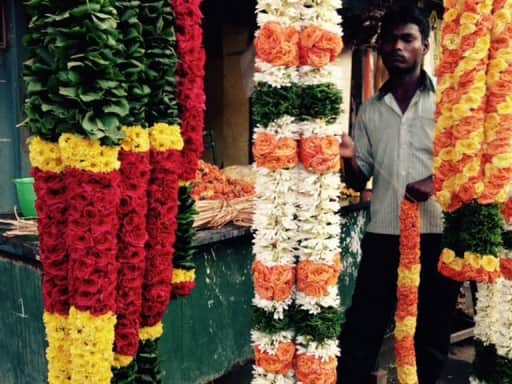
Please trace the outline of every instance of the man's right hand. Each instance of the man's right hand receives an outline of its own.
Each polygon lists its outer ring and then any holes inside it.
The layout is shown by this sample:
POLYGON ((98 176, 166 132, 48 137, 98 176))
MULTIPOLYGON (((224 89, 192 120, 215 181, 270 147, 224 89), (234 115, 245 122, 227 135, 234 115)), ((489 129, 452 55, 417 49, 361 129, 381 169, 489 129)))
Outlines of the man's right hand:
POLYGON ((340 150, 340 154, 341 158, 348 159, 354 158, 355 156, 355 145, 352 139, 348 134, 344 133, 341 137, 340 150))

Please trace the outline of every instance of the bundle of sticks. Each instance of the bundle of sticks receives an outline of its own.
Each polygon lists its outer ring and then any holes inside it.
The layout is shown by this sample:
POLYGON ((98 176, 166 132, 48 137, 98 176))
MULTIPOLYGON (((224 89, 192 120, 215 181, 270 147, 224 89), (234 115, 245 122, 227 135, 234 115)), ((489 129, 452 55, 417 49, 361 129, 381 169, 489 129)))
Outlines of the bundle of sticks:
POLYGON ((6 226, 8 229, 2 235, 6 237, 27 236, 38 236, 37 220, 27 220, 21 218, 15 213, 17 219, 0 219, 0 225, 6 226))
POLYGON ((200 200, 196 202, 196 207, 198 214, 195 219, 194 227, 199 228, 217 228, 231 222, 240 226, 251 227, 255 207, 254 198, 252 197, 243 197, 241 198, 236 198, 228 201, 224 200, 200 200))

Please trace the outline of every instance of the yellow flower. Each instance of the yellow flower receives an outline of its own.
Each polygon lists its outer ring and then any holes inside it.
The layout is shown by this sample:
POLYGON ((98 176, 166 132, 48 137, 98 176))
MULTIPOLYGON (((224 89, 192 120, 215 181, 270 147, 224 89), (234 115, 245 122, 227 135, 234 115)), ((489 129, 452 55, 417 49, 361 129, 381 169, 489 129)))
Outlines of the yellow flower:
POLYGON ((416 318, 414 317, 407 317, 401 321, 397 321, 395 327, 395 336, 396 338, 401 339, 408 336, 413 336, 416 328, 416 318))
POLYGON ((441 260, 446 264, 450 264, 455 260, 456 256, 454 251, 450 249, 446 248, 444 248, 441 255, 441 260))
POLYGON ((457 185, 456 178, 457 177, 453 176, 449 178, 443 183, 443 190, 449 192, 456 192, 458 189, 457 185))
POLYGON ((132 356, 123 355, 115 353, 114 356, 114 360, 113 367, 118 368, 125 367, 127 366, 133 361, 134 357, 132 356))
POLYGON ((469 265, 476 269, 480 268, 481 264, 481 258, 479 254, 476 254, 472 252, 465 252, 464 255, 464 262, 469 265))
POLYGON ((193 183, 192 182, 188 181, 179 181, 179 186, 189 186, 193 183))
POLYGON ((454 106, 452 112, 453 116, 456 120, 460 120, 467 116, 471 115, 471 112, 467 106, 462 104, 458 104, 454 106))
POLYGON ((445 209, 450 205, 451 201, 451 193, 445 190, 441 191, 440 191, 435 195, 436 199, 443 209, 445 209))
POLYGON ((509 96, 508 95, 505 102, 498 105, 498 113, 502 115, 507 114, 512 114, 512 98, 509 96))
POLYGON ((477 176, 480 172, 480 159, 476 156, 470 163, 465 166, 464 170, 464 174, 468 177, 472 177, 477 176))
POLYGON ((155 325, 151 327, 144 327, 139 330, 139 337, 142 341, 147 340, 155 340, 159 338, 163 333, 163 326, 162 322, 160 322, 155 325))
POLYGON ((143 128, 140 126, 134 126, 132 127, 124 127, 121 129, 125 136, 121 145, 121 146, 124 151, 135 152, 145 152, 149 151, 150 147, 149 136, 148 130, 143 128))
POLYGON ((187 282, 191 282, 195 281, 195 270, 174 269, 172 277, 172 283, 176 284, 178 283, 187 282))
POLYGON ((464 173, 460 173, 460 174, 455 175, 455 191, 459 190, 463 185, 465 185, 468 179, 466 175, 464 173))
POLYGON ((31 137, 28 142, 29 148, 29 158, 32 166, 43 171, 59 173, 63 171, 64 167, 58 143, 54 143, 46 141, 39 137, 31 137))
POLYGON ((462 24, 461 27, 460 32, 462 36, 470 35, 476 31, 476 25, 474 24, 462 24))
POLYGON ((486 0, 486 1, 482 3, 478 6, 478 10, 480 14, 489 14, 492 10, 492 0, 486 0))
POLYGON ((508 63, 512 62, 512 47, 510 48, 503 48, 498 51, 497 56, 498 57, 508 63))
POLYGON ((482 102, 482 98, 477 96, 473 94, 465 94, 461 99, 461 103, 466 105, 468 107, 474 109, 478 108, 478 107, 482 102))
POLYGON ((163 152, 169 150, 176 150, 180 151, 184 148, 184 143, 183 139, 181 135, 180 127, 177 125, 170 125, 163 123, 156 123, 150 130, 150 138, 151 148, 157 151, 163 152))
POLYGON ((512 164, 512 152, 510 152, 506 153, 500 154, 494 157, 492 161, 492 164, 499 168, 507 168, 511 166, 512 164))
POLYGON ((497 257, 490 255, 486 255, 482 257, 482 261, 481 262, 482 266, 487 272, 491 272, 498 271, 499 269, 499 264, 500 266, 499 260, 497 257))
POLYGON ((453 269, 457 271, 461 271, 463 269, 464 265, 464 259, 457 257, 450 263, 450 265, 453 269))
POLYGON ((475 188, 476 196, 480 196, 483 192, 485 188, 485 186, 483 182, 479 182, 475 184, 475 188))
POLYGON ((414 266, 412 269, 408 270, 401 267, 398 270, 398 285, 401 286, 418 286, 420 281, 420 266, 414 266))
POLYGON ((398 366, 397 369, 398 380, 400 384, 417 384, 418 382, 416 366, 398 366))
POLYGON ((508 197, 507 189, 508 187, 505 188, 499 191, 498 195, 496 197, 496 202, 499 203, 505 203, 503 202, 507 201, 508 197))
POLYGON ((107 173, 115 171, 119 169, 120 163, 118 159, 119 147, 112 147, 102 146, 100 142, 81 137, 71 134, 62 134, 59 140, 59 146, 65 167, 73 168, 96 173, 107 173))
POLYGON ((448 34, 450 35, 446 35, 443 42, 445 47, 451 50, 457 50, 460 45, 460 38, 458 35, 454 34, 448 34))
POLYGON ((453 8, 451 8, 444 13, 444 22, 451 22, 455 20, 457 18, 458 14, 457 10, 453 8))
POLYGON ((455 149, 456 148, 448 147, 450 148, 445 148, 441 150, 438 156, 442 161, 452 161, 457 160, 460 156, 455 149))
POLYGON ((71 367, 71 374, 74 383, 88 383, 109 384, 112 376, 111 368, 114 362, 113 346, 115 334, 114 330, 116 319, 115 314, 109 313, 99 316, 95 316, 87 311, 83 312, 73 307, 70 310, 69 318, 71 347, 70 352, 72 362, 71 367))
POLYGON ((463 24, 474 24, 480 19, 480 15, 473 13, 468 12, 464 12, 461 17, 460 19, 460 23, 463 24))
POLYGON ((71 383, 70 377, 71 373, 70 344, 70 340, 68 326, 68 318, 57 314, 53 314, 45 312, 43 316, 43 320, 45 325, 48 344, 46 352, 48 363, 48 384, 54 384, 71 383))
POLYGON ((459 140, 456 143, 456 150, 458 153, 470 155, 477 153, 480 149, 483 142, 474 136, 467 139, 459 140))
POLYGON ((493 33, 497 35, 501 34, 512 20, 510 11, 505 9, 502 9, 495 12, 494 13, 493 17, 494 21, 493 29, 493 33))

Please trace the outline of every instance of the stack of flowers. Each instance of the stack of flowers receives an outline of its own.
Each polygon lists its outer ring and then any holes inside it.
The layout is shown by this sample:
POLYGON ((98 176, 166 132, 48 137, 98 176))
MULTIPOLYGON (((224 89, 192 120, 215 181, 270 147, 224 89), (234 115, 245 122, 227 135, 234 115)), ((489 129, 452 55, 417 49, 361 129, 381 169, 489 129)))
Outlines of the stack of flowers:
POLYGON ((395 318, 395 344, 398 379, 400 384, 418 384, 414 339, 417 321, 418 309, 418 291, 420 280, 421 265, 420 260, 420 220, 418 204, 403 200, 401 204, 400 217, 400 260, 398 272, 397 295, 397 306, 395 318))
POLYGON ((181 153, 184 143, 180 132, 176 94, 175 74, 177 62, 175 34, 174 30, 175 20, 174 14, 168 1, 152 1, 146 0, 141 2, 139 9, 139 18, 143 26, 142 33, 146 49, 147 71, 147 82, 151 91, 150 98, 151 102, 146 109, 146 120, 149 126, 150 159, 151 169, 147 192, 148 200, 147 222, 146 265, 143 281, 140 339, 141 343, 137 356, 137 382, 161 382, 161 376, 156 349, 158 341, 163 332, 162 320, 168 306, 171 297, 172 261, 176 237, 178 204, 178 184, 181 166, 181 153))
POLYGON ((496 189, 485 175, 490 172, 495 173, 497 168, 491 164, 503 164, 503 133, 496 142, 496 129, 492 128, 495 121, 496 97, 486 95, 488 85, 492 87, 493 81, 500 72, 496 68, 503 70, 502 66, 489 63, 489 54, 499 38, 497 32, 505 27, 497 22, 503 2, 488 0, 468 1, 461 3, 448 1, 443 32, 443 51, 442 62, 438 70, 439 79, 437 120, 434 144, 434 178, 437 198, 446 213, 445 222, 445 245, 439 265, 441 273, 456 280, 494 281, 499 275, 498 249, 500 245, 501 221, 497 199, 496 189))
POLYGON ((38 197, 37 206, 40 218, 41 254, 44 269, 43 290, 46 311, 44 317, 49 345, 47 352, 50 383, 77 382, 110 383, 113 358, 114 326, 116 320, 117 246, 118 208, 120 199, 118 145, 123 136, 118 121, 129 112, 125 98, 126 89, 117 58, 121 56, 116 11, 107 1, 77 1, 73 6, 53 1, 28 5, 32 18, 27 42, 30 58, 27 64, 27 98, 26 111, 29 127, 34 137, 30 143, 30 158, 34 167, 35 187, 38 197))
POLYGON ((337 343, 341 322, 341 305, 338 290, 338 281, 341 273, 342 265, 339 243, 341 224, 337 213, 340 208, 340 165, 339 144, 343 126, 337 121, 341 113, 341 92, 336 85, 337 81, 333 62, 342 50, 342 32, 337 9, 342 7, 341 1, 305 1, 301 9, 301 29, 299 43, 300 75, 301 89, 299 157, 303 167, 299 172, 300 181, 297 218, 299 225, 299 237, 296 304, 297 308, 295 323, 297 333, 296 380, 303 384, 326 383, 337 383, 336 370, 339 349, 337 343))
POLYGON ((257 5, 259 29, 255 40, 257 68, 255 77, 256 89, 253 98, 253 110, 256 126, 253 149, 256 159, 256 204, 253 228, 255 229, 253 275, 255 294, 253 302, 253 323, 252 338, 256 361, 253 373, 253 383, 260 384, 278 383, 289 384, 295 383, 293 365, 295 350, 292 311, 296 270, 295 265, 295 251, 298 234, 295 220, 296 166, 298 162, 297 129, 294 118, 298 115, 298 56, 298 18, 296 6, 293 1, 278 1, 260 0, 257 5))

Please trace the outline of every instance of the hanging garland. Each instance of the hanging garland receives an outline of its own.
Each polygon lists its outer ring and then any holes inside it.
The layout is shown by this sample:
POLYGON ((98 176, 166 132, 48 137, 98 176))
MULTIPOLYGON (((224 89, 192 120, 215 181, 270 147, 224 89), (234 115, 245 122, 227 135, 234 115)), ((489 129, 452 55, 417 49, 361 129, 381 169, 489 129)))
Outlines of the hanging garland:
POLYGON ((442 80, 438 93, 438 108, 434 146, 434 178, 437 198, 445 211, 445 245, 439 264, 440 273, 458 281, 471 280, 493 282, 499 275, 498 250, 501 244, 501 231, 502 223, 497 202, 504 200, 503 179, 492 181, 489 175, 508 168, 503 162, 507 155, 503 153, 510 139, 501 134, 496 137, 497 101, 503 99, 501 91, 495 85, 503 67, 498 64, 495 46, 503 45, 498 34, 506 28, 506 23, 501 16, 503 1, 481 0, 477 1, 465 1, 462 6, 454 1, 448 2, 443 35, 443 61, 438 70, 442 80), (459 58, 452 75, 448 72, 451 68, 446 63, 452 55, 459 58), (458 24, 458 30, 450 24, 458 24))
POLYGON ((119 128, 119 120, 128 113, 124 80, 118 68, 119 52, 116 11, 106 2, 95 1, 79 2, 71 6, 52 1, 29 6, 32 18, 26 43, 29 49, 30 60, 26 63, 27 97, 26 110, 28 126, 35 137, 30 141, 30 156, 34 171, 40 221, 41 249, 44 269, 43 290, 46 311, 44 317, 49 344, 47 352, 50 383, 110 382, 113 353, 117 267, 117 209, 119 202, 119 167, 117 143, 124 137, 119 128))
POLYGON ((421 265, 420 260, 420 220, 418 204, 403 200, 401 204, 400 217, 400 260, 398 272, 397 295, 397 306, 395 318, 395 349, 398 379, 400 384, 418 384, 414 338, 417 322, 418 308, 418 290, 420 282, 421 265))

